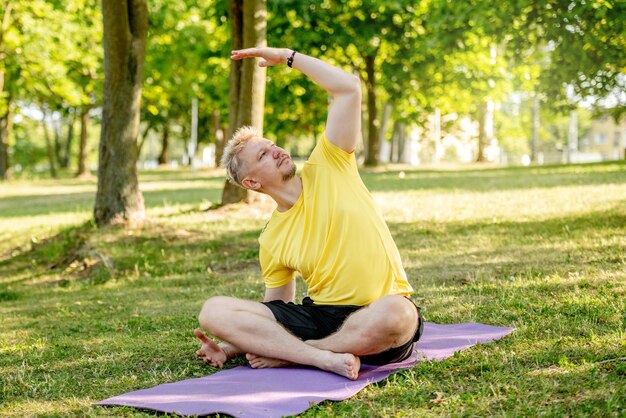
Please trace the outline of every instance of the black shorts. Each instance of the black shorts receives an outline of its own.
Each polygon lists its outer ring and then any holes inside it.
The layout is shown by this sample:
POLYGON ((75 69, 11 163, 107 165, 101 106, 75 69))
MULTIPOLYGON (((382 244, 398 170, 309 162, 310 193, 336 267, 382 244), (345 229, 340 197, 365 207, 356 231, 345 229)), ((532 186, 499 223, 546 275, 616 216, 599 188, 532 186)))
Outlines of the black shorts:
MULTIPOLYGON (((277 321, 298 338, 305 340, 315 340, 324 338, 336 332, 350 315, 363 307, 352 305, 316 305, 309 297, 305 297, 300 305, 291 302, 287 303, 279 300, 263 302, 273 313, 277 321)), ((361 357, 362 363, 373 365, 382 365, 401 361, 409 357, 413 349, 414 343, 419 340, 423 332, 423 320, 420 308, 414 305, 418 313, 419 324, 412 340, 401 346, 393 348, 381 353, 361 357)))

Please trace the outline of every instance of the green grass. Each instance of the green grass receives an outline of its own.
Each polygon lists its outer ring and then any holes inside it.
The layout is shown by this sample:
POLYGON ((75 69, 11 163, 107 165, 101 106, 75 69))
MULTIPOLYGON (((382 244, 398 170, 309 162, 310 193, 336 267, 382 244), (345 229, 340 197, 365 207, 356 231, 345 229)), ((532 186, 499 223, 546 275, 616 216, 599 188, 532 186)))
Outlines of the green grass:
MULTIPOLYGON (((622 163, 520 168, 461 168, 442 171, 402 169, 365 172, 364 179, 382 208, 416 292, 413 296, 429 321, 446 323, 474 321, 517 328, 514 334, 496 343, 474 347, 444 361, 423 363, 369 387, 350 400, 317 404, 302 416, 624 416, 626 412, 626 165, 622 163)), ((95 408, 90 403, 123 392, 216 372, 195 359, 196 342, 192 334, 201 303, 209 296, 223 294, 252 299, 262 298, 263 286, 258 267, 256 239, 273 207, 267 200, 254 207, 235 206, 206 211, 220 196, 223 179, 217 172, 142 173, 140 180, 150 221, 139 229, 95 228, 90 221, 95 189, 94 181, 62 180, 20 180, 0 186, 0 416, 154 416, 148 413, 125 408, 95 408)))

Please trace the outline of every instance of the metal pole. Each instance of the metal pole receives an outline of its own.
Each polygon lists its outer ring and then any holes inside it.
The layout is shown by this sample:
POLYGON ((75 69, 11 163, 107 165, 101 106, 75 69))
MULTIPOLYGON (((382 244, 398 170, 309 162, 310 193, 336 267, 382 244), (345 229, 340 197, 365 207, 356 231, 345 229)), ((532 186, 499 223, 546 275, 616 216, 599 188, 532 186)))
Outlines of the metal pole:
POLYGON ((570 112, 568 136, 567 159, 567 163, 573 163, 573 156, 578 150, 578 122, 577 113, 575 109, 570 112))
POLYGON ((434 121, 434 143, 435 147, 433 159, 433 164, 439 164, 443 153, 441 141, 441 115, 439 107, 435 108, 434 121))
POLYGON ((191 170, 193 171, 194 167, 194 161, 195 153, 197 146, 197 139, 198 117, 198 102, 197 98, 192 98, 192 107, 191 130, 191 138, 189 146, 188 153, 190 161, 191 170))

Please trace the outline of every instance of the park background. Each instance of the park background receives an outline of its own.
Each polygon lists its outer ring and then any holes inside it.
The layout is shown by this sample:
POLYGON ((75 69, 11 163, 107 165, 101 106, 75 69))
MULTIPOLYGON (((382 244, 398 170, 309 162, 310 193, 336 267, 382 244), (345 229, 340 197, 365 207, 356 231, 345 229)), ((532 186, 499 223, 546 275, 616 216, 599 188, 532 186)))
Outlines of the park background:
POLYGON ((90 403, 122 392, 215 372, 193 358, 195 317, 204 299, 219 293, 259 300, 263 291, 256 238, 275 206, 265 198, 241 193, 225 183, 223 170, 215 166, 225 141, 236 127, 251 123, 298 158, 305 158, 322 134, 328 97, 301 74, 284 66, 267 69, 228 60, 230 49, 266 44, 291 48, 329 61, 361 77, 363 89, 363 142, 357 151, 365 182, 385 215, 426 318, 438 323, 479 322, 518 328, 505 340, 397 374, 346 402, 317 404, 310 415, 557 415, 621 416, 626 410, 625 364, 626 216, 625 123, 626 5, 619 1, 419 1, 184 1, 0 0, 0 410, 3 415, 145 415, 128 409, 91 409, 90 403))

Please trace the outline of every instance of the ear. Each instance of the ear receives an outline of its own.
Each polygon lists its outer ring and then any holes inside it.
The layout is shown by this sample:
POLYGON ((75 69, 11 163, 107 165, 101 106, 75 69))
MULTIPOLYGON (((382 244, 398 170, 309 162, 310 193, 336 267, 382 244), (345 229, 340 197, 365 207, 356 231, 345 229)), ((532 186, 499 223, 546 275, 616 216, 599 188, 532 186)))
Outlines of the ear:
POLYGON ((242 186, 247 189, 257 191, 261 188, 261 184, 257 181, 252 178, 249 177, 245 177, 242 181, 242 186))

